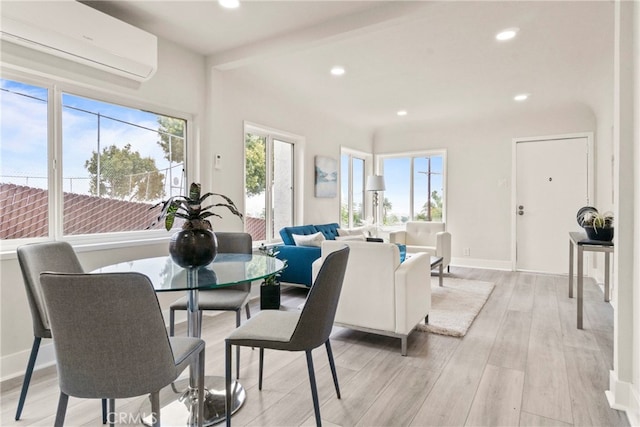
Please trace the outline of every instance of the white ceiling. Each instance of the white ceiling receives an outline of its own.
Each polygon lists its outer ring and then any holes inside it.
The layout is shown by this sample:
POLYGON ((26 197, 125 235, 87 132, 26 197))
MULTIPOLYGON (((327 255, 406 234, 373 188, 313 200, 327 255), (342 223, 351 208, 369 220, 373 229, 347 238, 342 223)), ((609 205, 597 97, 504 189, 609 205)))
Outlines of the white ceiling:
POLYGON ((240 9, 224 10, 214 1, 91 1, 91 6, 208 57, 212 66, 287 98, 359 126, 374 130, 403 123, 456 121, 491 114, 506 114, 515 110, 538 110, 578 103, 593 104, 598 98, 593 92, 612 83, 613 21, 613 1, 447 1, 242 1, 240 9), (519 35, 509 42, 497 42, 494 37, 497 32, 508 27, 520 27, 519 35), (330 76, 329 69, 336 64, 346 67, 346 74, 341 77, 330 76), (531 93, 530 99, 524 103, 513 102, 513 95, 523 92, 531 93), (396 110, 408 110, 406 117, 396 117, 396 110))

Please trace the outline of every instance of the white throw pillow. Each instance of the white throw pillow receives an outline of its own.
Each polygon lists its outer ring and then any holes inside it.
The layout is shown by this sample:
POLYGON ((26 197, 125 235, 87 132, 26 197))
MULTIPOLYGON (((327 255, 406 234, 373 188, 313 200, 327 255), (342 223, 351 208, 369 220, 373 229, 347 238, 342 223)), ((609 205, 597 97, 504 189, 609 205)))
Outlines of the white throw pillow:
POLYGON ((341 236, 337 236, 336 235, 335 240, 352 241, 366 241, 365 235, 361 234, 359 235, 353 235, 341 236))
POLYGON ((345 228, 339 228, 337 229, 338 233, 338 236, 344 237, 351 236, 361 236, 365 237, 366 231, 366 227, 357 227, 349 229, 345 228))
POLYGON ((322 241, 326 240, 325 236, 320 232, 316 232, 318 233, 308 235, 304 235, 292 234, 293 239, 297 247, 298 246, 314 246, 321 247, 322 241))

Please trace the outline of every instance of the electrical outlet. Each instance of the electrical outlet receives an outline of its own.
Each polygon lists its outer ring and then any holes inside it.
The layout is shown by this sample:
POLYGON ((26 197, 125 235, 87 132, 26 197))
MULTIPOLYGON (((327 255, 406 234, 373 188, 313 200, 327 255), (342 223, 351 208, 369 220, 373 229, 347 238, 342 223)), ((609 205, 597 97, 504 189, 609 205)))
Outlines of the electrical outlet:
POLYGON ((463 255, 466 256, 470 256, 470 248, 464 248, 463 251, 463 255))

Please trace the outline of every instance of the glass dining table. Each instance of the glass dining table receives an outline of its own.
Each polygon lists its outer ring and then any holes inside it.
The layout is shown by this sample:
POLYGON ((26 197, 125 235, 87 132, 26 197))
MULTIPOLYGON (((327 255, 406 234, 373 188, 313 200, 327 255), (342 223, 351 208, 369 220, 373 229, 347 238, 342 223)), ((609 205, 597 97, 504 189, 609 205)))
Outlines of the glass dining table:
MULTIPOLYGON (((187 336, 200 338, 202 330, 200 322, 198 303, 198 291, 221 288, 249 281, 257 281, 282 271, 286 265, 281 260, 261 254, 239 254, 219 253, 211 264, 198 268, 186 269, 175 264, 169 256, 148 258, 122 262, 97 269, 91 273, 128 272, 136 272, 144 274, 150 278, 156 292, 167 292, 182 291, 187 293, 187 336)), ((175 426, 180 425, 190 425, 194 422, 197 411, 197 381, 190 368, 189 378, 174 382, 163 390, 160 395, 163 424, 175 426)), ((225 401, 225 385, 224 378, 219 376, 206 376, 205 381, 204 421, 202 425, 209 426, 226 420, 225 401)), ((246 399, 246 392, 237 380, 233 385, 232 414, 240 408, 246 399)), ((146 402, 140 410, 144 423, 150 425, 151 421, 150 411, 150 403, 146 402)))

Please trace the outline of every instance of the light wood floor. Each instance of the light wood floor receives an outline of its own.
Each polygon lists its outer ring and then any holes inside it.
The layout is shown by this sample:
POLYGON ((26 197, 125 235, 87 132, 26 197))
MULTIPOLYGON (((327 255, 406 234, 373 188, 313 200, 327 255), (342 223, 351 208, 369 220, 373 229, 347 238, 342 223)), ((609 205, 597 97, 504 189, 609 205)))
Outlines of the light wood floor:
MULTIPOLYGON (((495 289, 465 337, 459 339, 415 331, 409 338, 408 357, 401 357, 399 339, 334 328, 332 343, 343 399, 336 398, 324 348, 314 350, 314 358, 324 426, 570 426, 628 426, 625 414, 609 408, 605 397, 612 360, 613 319, 611 306, 603 301, 602 291, 592 280, 586 280, 584 330, 577 330, 575 300, 567 298, 567 277, 496 271, 452 268, 450 276, 496 282, 495 289)), ((265 352, 265 376, 262 392, 257 389, 258 350, 242 349, 241 380, 247 391, 247 402, 232 419, 235 426, 282 426, 315 425, 304 353, 265 352)), ((58 393, 55 369, 50 368, 34 374, 21 421, 13 420, 21 379, 4 382, 1 391, 1 426, 51 426, 58 393)), ((207 375, 223 375, 223 339, 236 324, 232 312, 205 318, 202 337, 207 341, 207 375)), ((70 398, 66 426, 100 426, 100 401, 70 398)), ((304 290, 290 287, 283 294, 283 305, 295 309, 304 299, 304 290)), ((118 411, 136 411, 143 398, 116 401, 118 411)), ((257 302, 252 302, 253 313, 258 312, 257 302)))

